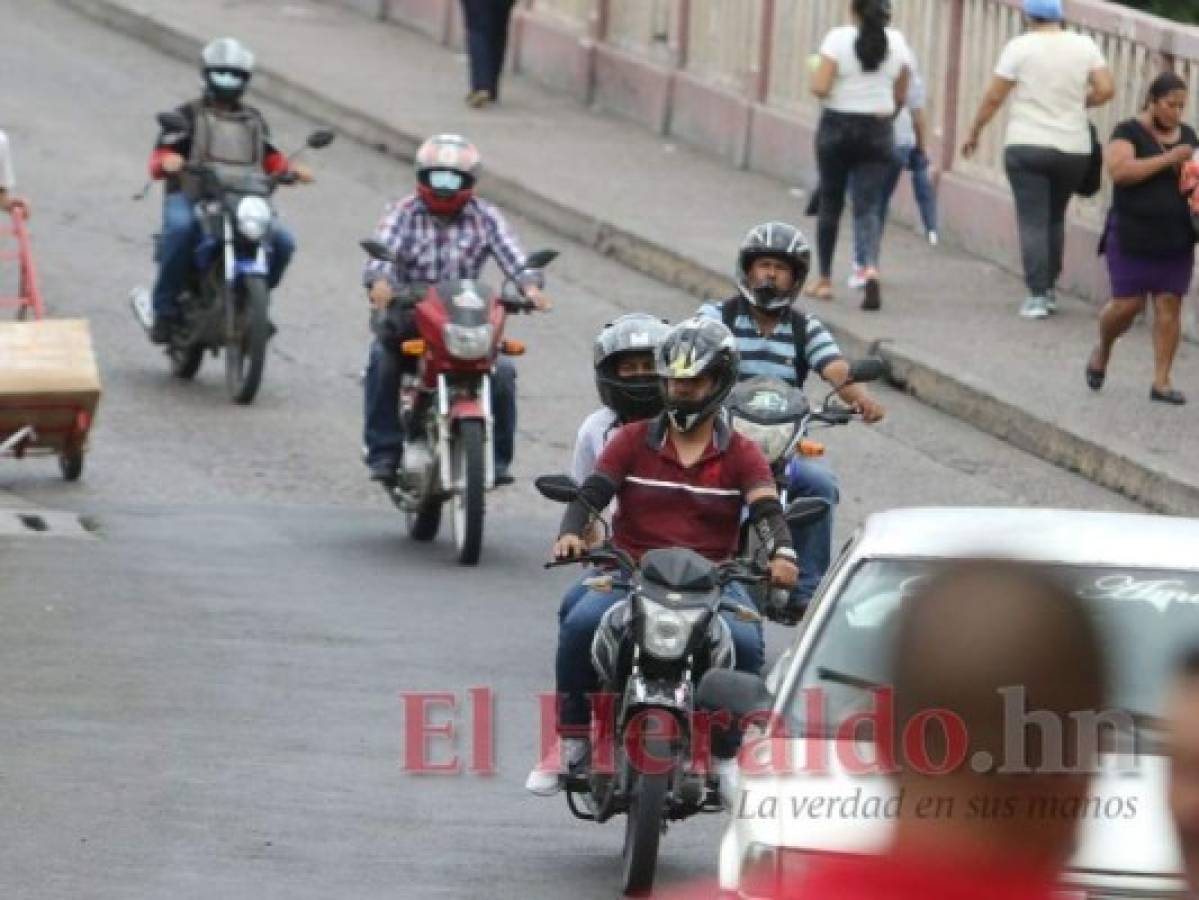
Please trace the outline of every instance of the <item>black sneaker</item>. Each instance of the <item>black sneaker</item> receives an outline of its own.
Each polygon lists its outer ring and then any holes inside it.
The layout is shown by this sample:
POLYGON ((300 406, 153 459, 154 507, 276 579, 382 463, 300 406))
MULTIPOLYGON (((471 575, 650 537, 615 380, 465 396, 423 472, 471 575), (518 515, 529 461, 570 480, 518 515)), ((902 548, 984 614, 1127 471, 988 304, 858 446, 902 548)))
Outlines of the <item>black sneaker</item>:
POLYGON ((162 315, 156 315, 150 331, 150 339, 153 344, 166 344, 170 343, 172 335, 178 321, 174 317, 162 315))
POLYGON ((394 460, 381 460, 376 462, 369 464, 369 474, 370 480, 381 484, 387 487, 394 487, 397 483, 397 476, 398 462, 394 460))
POLYGON ((495 486, 497 487, 510 485, 514 483, 515 479, 507 466, 501 466, 497 465, 495 469, 495 486))

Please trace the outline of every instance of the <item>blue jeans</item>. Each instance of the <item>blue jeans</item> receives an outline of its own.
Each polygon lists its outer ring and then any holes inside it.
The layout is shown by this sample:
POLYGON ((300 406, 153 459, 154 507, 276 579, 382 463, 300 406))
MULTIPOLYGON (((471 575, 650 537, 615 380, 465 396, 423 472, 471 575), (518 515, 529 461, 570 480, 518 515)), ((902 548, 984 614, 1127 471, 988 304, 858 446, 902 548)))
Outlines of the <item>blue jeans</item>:
MULTIPOLYGON (((152 293, 154 311, 157 316, 172 316, 178 313, 177 299, 184 287, 194 264, 194 253, 202 237, 200 226, 195 217, 193 202, 181 192, 177 191, 166 195, 163 208, 163 224, 156 256, 159 266, 158 277, 152 293)), ((290 232, 276 221, 271 232, 271 245, 267 248, 269 262, 268 285, 272 290, 278 286, 295 251, 295 242, 290 232)))
MULTIPOLYGON (((365 417, 364 442, 367 448, 367 465, 391 461, 397 465, 402 457, 404 436, 398 412, 398 400, 403 361, 400 354, 377 339, 371 345, 365 381, 365 417)), ((509 467, 513 459, 516 427, 516 369, 507 358, 499 358, 492 379, 492 404, 494 420, 494 457, 496 467, 501 469, 509 467)))
MULTIPOLYGON (((587 589, 580 593, 581 584, 576 584, 567 593, 559 613, 560 627, 556 661, 557 690, 562 699, 559 711, 559 724, 564 727, 586 726, 590 721, 590 706, 587 694, 599 691, 599 677, 591 663, 591 648, 593 637, 605 612, 626 596, 626 592, 616 590, 603 592, 587 589)), ((730 628, 736 656, 736 669, 757 674, 765 662, 765 644, 761 625, 739 621, 729 613, 722 611, 721 616, 730 628)), ((752 608, 757 608, 741 585, 733 583, 724 588, 724 598, 752 608)))
POLYGON ((839 500, 839 487, 835 477, 826 466, 807 458, 796 456, 787 465, 788 499, 793 500, 806 497, 825 499, 829 506, 827 514, 820 519, 806 526, 792 526, 792 540, 797 554, 800 571, 799 581, 792 595, 792 602, 806 604, 813 596, 831 561, 833 522, 833 511, 839 500))
MULTIPOLYGON (((918 205, 924 232, 937 231, 937 211, 935 194, 929 173, 930 164, 926 154, 912 145, 902 145, 895 148, 894 162, 888 173, 881 198, 880 239, 886 224, 891 200, 904 170, 911 171, 913 192, 918 205)), ((855 219, 854 242, 855 250, 854 257, 855 263, 859 268, 864 267, 863 259, 866 237, 858 228, 855 219)))

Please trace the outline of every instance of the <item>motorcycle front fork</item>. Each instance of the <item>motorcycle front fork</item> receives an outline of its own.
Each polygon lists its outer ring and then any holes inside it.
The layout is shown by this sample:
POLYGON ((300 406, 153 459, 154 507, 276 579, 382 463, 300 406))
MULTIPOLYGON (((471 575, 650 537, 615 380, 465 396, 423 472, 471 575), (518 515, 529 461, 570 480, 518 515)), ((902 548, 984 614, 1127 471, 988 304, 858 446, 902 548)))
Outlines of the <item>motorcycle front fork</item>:
MULTIPOLYGON (((424 433, 421 437, 429 443, 430 450, 438 460, 440 483, 448 494, 458 489, 454 482, 452 452, 451 390, 445 373, 439 375, 435 393, 424 391, 419 385, 419 376, 413 376, 411 383, 401 385, 401 391, 408 394, 402 401, 404 407, 402 413, 410 424, 419 423, 424 433), (430 434, 425 421, 431 402, 436 404, 436 429, 430 434)), ((492 406, 491 379, 489 375, 482 375, 479 387, 479 398, 485 428, 484 447, 484 475, 486 488, 491 490, 495 486, 494 443, 494 419, 492 406)))

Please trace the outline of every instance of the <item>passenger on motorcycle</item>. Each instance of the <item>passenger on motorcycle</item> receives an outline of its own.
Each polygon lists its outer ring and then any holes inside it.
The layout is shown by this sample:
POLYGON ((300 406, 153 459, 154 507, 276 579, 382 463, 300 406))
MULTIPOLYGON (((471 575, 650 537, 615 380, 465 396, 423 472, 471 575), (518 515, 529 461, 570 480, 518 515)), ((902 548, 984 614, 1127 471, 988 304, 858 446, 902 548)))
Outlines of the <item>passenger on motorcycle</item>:
MULTIPOLYGON (((656 368, 665 411, 662 415, 620 427, 602 451, 593 472, 582 484, 581 493, 594 509, 603 510, 615 498, 619 504, 613 520, 613 543, 638 559, 651 548, 687 547, 716 562, 732 558, 737 551, 743 507, 748 506, 751 519, 766 522, 772 535, 770 568, 773 582, 790 589, 798 575, 790 537, 767 462, 756 445, 730 428, 719 410, 737 378, 738 355, 732 335, 722 324, 697 317, 673 326, 656 352, 656 368)), ((559 731, 564 739, 560 760, 568 768, 586 756, 590 710, 587 694, 598 689, 598 677, 590 661, 592 639, 604 613, 624 596, 620 590, 588 590, 561 622, 556 666, 557 688, 560 696, 559 731)), ((722 612, 734 640, 737 669, 756 673, 765 661, 762 628, 722 612)), ((586 504, 578 500, 568 506, 553 553, 557 559, 575 558, 587 550, 584 536, 590 519, 586 504)), ((559 788, 557 773, 539 765, 530 775, 525 786, 538 795, 554 794, 559 788)), ((738 583, 725 587, 727 598, 752 608, 754 602, 738 583)))
MULTIPOLYGON (((418 334, 410 310, 391 306, 401 291, 422 291, 426 286, 453 279, 476 279, 490 256, 542 311, 551 308, 549 298, 542 292, 543 280, 539 271, 522 271, 527 258, 502 215, 493 205, 475 196, 475 184, 481 157, 476 147, 460 136, 444 134, 432 137, 419 148, 416 160, 417 192, 387 206, 374 238, 389 247, 400 262, 396 265, 377 260, 368 261, 363 277, 375 315, 377 335, 380 322, 390 319, 387 340, 377 336, 371 346, 365 384, 365 417, 364 440, 371 479, 387 484, 394 483, 403 452, 404 436, 398 414, 398 398, 401 373, 415 367, 417 359, 399 354, 399 343, 418 334)), ((498 360, 492 383, 492 399, 495 422, 495 484, 512 483, 509 468, 513 459, 516 425, 516 371, 509 359, 498 360)))
MULTIPOLYGON (((242 43, 230 37, 211 41, 202 51, 202 71, 206 90, 200 99, 187 103, 176 110, 190 124, 187 133, 163 135, 150 157, 151 178, 165 181, 162 231, 158 251, 159 272, 153 291, 154 322, 150 338, 156 343, 167 343, 179 312, 177 300, 187 278, 201 234, 193 209, 199 187, 198 180, 183 172, 185 164, 220 164, 224 166, 260 167, 265 173, 275 175, 292 171, 300 182, 313 181, 312 171, 300 162, 294 165, 271 143, 267 123, 259 111, 241 102, 254 68, 255 57, 242 43)), ((278 286, 295 250, 294 238, 278 222, 271 229, 268 283, 271 290, 278 286)))
MULTIPOLYGON (((829 331, 814 317, 805 314, 795 304, 811 267, 811 247, 800 230, 783 222, 767 222, 752 228, 743 238, 738 254, 735 273, 738 294, 723 302, 703 305, 699 314, 722 322, 733 332, 741 359, 739 380, 768 375, 802 388, 809 372, 815 371, 834 388, 844 385, 849 375, 849 365, 829 331)), ((791 534, 800 567, 799 581, 790 602, 799 610, 810 600, 830 564, 832 540, 832 512, 839 499, 838 483, 826 465, 797 455, 787 465, 790 498, 817 497, 829 503, 829 514, 809 525, 796 527, 791 534)), ((860 411, 865 422, 874 423, 884 418, 885 410, 861 385, 846 385, 838 393, 847 404, 860 411)))

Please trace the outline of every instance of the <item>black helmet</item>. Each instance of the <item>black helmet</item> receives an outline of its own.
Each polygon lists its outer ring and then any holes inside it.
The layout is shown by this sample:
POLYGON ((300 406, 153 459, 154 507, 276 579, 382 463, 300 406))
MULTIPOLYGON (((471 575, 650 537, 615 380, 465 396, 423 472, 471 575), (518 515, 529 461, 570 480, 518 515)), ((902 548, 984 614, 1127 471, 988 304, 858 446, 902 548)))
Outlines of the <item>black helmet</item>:
POLYGON ((245 91, 252 76, 255 63, 254 54, 236 38, 218 38, 206 45, 202 52, 202 69, 209 94, 220 101, 232 102, 238 100, 245 91))
POLYGON ((594 342, 593 360, 598 393, 604 405, 613 410, 622 422, 630 422, 658 415, 662 410, 661 394, 656 375, 621 379, 617 373, 620 358, 625 354, 642 353, 653 354, 669 329, 667 321, 645 313, 635 313, 622 316, 604 326, 594 342))
POLYGON ((807 278, 811 265, 811 246, 801 231, 790 224, 775 221, 761 224, 751 229, 742 240, 737 261, 736 281, 739 291, 751 304, 770 312, 782 312, 794 302, 807 278), (754 261, 763 257, 777 258, 787 263, 792 268, 793 280, 791 288, 784 292, 770 284, 756 285, 749 284, 749 268, 754 261))
POLYGON ((720 322, 706 317, 693 317, 674 326, 664 338, 656 353, 657 373, 660 379, 665 412, 671 423, 680 431, 687 432, 718 411, 736 381, 739 364, 739 355, 733 333, 720 322), (669 398, 667 379, 690 379, 709 374, 714 380, 713 388, 706 397, 698 400, 681 401, 669 398))

